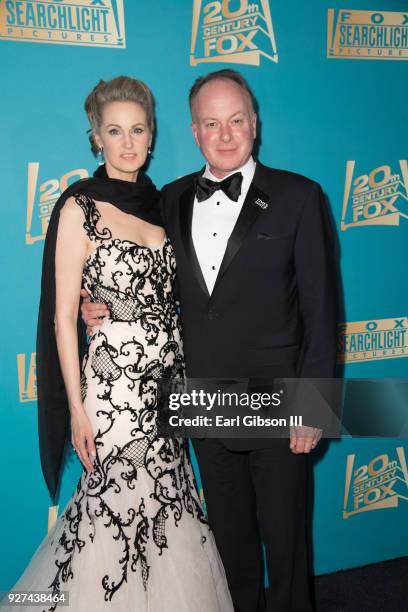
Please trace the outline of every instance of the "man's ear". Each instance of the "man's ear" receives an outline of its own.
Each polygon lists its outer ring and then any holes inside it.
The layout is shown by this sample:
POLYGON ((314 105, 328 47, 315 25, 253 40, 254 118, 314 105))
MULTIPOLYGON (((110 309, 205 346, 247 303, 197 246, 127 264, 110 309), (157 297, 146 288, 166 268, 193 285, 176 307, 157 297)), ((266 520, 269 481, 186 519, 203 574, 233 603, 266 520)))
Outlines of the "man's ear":
POLYGON ((257 125, 257 116, 254 112, 251 118, 251 123, 253 134, 253 138, 256 139, 256 135, 257 135, 256 131, 257 125))
POLYGON ((198 136, 198 129, 197 124, 193 121, 191 124, 191 128, 194 140, 197 146, 200 147, 200 144, 198 136))

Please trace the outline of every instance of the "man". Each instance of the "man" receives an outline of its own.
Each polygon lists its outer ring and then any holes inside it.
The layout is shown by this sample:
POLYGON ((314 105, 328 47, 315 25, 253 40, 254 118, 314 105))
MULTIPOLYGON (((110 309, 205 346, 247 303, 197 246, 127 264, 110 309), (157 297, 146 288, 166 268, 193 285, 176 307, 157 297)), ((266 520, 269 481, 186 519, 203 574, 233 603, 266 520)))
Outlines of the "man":
MULTIPOLYGON (((205 169, 182 178, 163 188, 163 207, 166 229, 176 253, 187 375, 196 378, 251 377, 266 379, 281 377, 332 377, 334 372, 336 327, 335 273, 332 261, 329 222, 323 194, 318 184, 300 175, 268 168, 252 158, 257 122, 252 94, 241 74, 231 70, 221 70, 199 78, 192 87, 190 97, 193 137, 207 161, 205 169)), ((306 530, 306 497, 307 455, 320 439, 321 429, 305 428, 300 432, 292 428, 290 440, 206 439, 194 440, 207 505, 208 515, 225 568, 236 612, 261 612, 265 610, 262 543, 265 547, 273 612, 307 612, 312 610, 308 571, 308 552, 306 530)), ((96 305, 84 318, 100 314, 96 305)))

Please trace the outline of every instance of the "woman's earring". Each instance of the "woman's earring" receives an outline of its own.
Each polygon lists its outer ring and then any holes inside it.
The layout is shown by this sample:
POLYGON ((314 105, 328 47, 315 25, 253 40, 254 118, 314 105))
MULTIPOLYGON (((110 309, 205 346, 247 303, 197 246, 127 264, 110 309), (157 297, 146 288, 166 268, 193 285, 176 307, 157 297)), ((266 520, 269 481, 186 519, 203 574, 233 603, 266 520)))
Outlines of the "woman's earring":
POLYGON ((99 147, 97 157, 98 155, 98 161, 99 165, 103 165, 104 163, 103 147, 99 147))
POLYGON ((147 153, 149 154, 147 155, 151 155, 152 151, 151 146, 149 146, 148 149, 147 153))

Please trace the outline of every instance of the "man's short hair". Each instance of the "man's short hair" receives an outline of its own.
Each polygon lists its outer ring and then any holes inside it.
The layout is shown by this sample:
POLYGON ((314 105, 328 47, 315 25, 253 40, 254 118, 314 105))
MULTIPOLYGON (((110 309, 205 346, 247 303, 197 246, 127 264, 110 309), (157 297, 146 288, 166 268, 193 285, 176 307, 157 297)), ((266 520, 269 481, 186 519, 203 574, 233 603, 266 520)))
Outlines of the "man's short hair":
POLYGON ((194 101, 197 95, 203 86, 212 81, 223 79, 229 80, 234 82, 237 84, 248 94, 252 109, 253 112, 256 112, 257 104, 254 95, 245 78, 237 71, 230 69, 224 69, 212 72, 211 72, 196 79, 191 88, 189 94, 189 103, 191 115, 194 101))

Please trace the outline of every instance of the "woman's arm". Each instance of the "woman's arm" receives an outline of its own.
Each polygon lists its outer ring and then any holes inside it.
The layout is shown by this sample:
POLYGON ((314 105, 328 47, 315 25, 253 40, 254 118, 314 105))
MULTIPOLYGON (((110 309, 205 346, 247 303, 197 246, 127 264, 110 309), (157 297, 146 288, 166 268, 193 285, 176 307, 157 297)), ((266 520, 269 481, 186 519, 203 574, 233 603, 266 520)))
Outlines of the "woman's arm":
POLYGON ((84 217, 82 211, 73 198, 69 198, 61 210, 58 230, 55 261, 56 293, 55 332, 61 369, 65 385, 71 416, 72 443, 82 463, 88 471, 94 471, 89 455, 96 455, 91 425, 84 409, 81 397, 79 356, 78 351, 77 320, 83 268, 88 253, 89 241, 83 228, 84 217))

